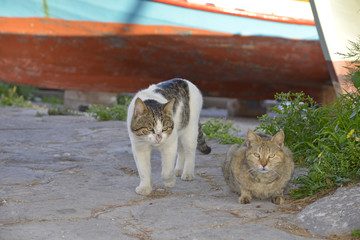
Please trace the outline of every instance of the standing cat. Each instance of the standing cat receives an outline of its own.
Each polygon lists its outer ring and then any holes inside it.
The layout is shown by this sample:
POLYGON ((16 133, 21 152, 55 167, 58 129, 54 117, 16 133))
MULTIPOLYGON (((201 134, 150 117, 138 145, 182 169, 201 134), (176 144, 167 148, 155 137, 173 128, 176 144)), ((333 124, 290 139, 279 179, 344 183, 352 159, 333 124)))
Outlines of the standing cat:
POLYGON ((239 202, 243 204, 251 203, 252 197, 263 199, 270 198, 273 203, 278 204, 284 203, 283 192, 292 175, 294 168, 294 164, 292 158, 292 153, 288 148, 284 146, 284 134, 282 130, 272 137, 264 134, 255 134, 252 130, 248 130, 247 137, 247 141, 241 145, 233 145, 230 149, 222 166, 222 170, 226 181, 232 191, 240 194, 239 202))
POLYGON ((161 152, 162 166, 162 170, 161 174, 164 184, 168 187, 174 187, 177 175, 183 180, 189 181, 194 179, 195 157, 196 148, 207 155, 212 149, 206 145, 204 137, 199 121, 200 113, 202 106, 202 95, 196 86, 189 81, 177 78, 171 80, 159 83, 137 93, 131 102, 128 109, 127 125, 132 147, 133 154, 140 178, 140 183, 136 190, 137 194, 148 195, 152 190, 150 157, 152 149, 157 149, 161 152), (175 159, 176 163, 174 172, 175 159))

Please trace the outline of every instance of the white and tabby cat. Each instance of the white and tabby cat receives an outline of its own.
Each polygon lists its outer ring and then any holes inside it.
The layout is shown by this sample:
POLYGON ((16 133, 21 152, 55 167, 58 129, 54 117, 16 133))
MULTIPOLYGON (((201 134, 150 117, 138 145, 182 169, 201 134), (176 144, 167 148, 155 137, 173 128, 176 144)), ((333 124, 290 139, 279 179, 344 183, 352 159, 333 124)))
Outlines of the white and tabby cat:
POLYGON ((177 176, 181 176, 181 180, 193 180, 194 176, 195 160, 195 152, 197 147, 202 153, 209 154, 212 149, 206 145, 199 121, 200 113, 202 106, 202 95, 196 86, 189 81, 177 78, 171 80, 159 83, 137 93, 134 97, 129 106, 128 111, 127 123, 129 135, 131 141, 133 154, 140 178, 140 183, 136 190, 137 194, 146 195, 150 194, 152 190, 150 157, 152 149, 157 149, 160 151, 162 160, 162 180, 167 187, 174 187, 177 176))

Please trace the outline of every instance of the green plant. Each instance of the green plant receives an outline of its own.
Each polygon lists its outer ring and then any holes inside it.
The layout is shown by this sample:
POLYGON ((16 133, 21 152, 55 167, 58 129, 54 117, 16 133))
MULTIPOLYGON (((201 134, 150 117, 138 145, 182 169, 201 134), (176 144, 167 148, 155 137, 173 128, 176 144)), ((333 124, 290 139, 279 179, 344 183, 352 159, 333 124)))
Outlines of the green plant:
POLYGON ((125 95, 118 94, 117 99, 117 104, 119 105, 128 106, 130 103, 132 99, 133 98, 125 95))
POLYGON ((37 96, 38 90, 37 88, 29 86, 21 85, 17 85, 9 83, 0 82, 0 95, 5 94, 7 94, 10 89, 14 89, 15 86, 16 88, 16 89, 14 93, 14 96, 21 97, 19 96, 23 96, 23 99, 26 100, 32 100, 37 96))
POLYGON ((215 139, 219 140, 219 143, 224 144, 240 144, 245 140, 232 134, 234 133, 238 133, 241 131, 233 127, 233 122, 224 120, 216 119, 213 118, 202 124, 202 129, 207 138, 211 139, 215 139))
POLYGON ((32 105, 30 101, 25 101, 23 96, 17 94, 17 87, 15 86, 11 88, 6 88, 1 85, 1 93, 2 91, 0 98, 0 106, 8 106, 27 107, 31 107, 32 105))
POLYGON ((49 116, 53 115, 54 117, 54 115, 71 116, 75 116, 80 115, 79 113, 73 110, 66 108, 54 106, 51 106, 48 110, 48 114, 49 116))
POLYGON ((92 105, 90 106, 88 111, 92 116, 101 121, 117 120, 121 121, 125 121, 127 116, 127 107, 122 105, 114 104, 114 106, 113 107, 109 107, 102 105, 92 105))
POLYGON ((360 92, 358 88, 358 92, 345 94, 341 96, 333 103, 327 106, 319 106, 309 97, 302 93, 282 93, 275 96, 280 103, 272 109, 279 117, 269 118, 267 114, 260 118, 261 122, 259 129, 269 134, 273 134, 282 128, 286 136, 285 143, 294 153, 294 158, 295 162, 303 164, 309 168, 308 174, 298 178, 293 182, 300 184, 300 187, 291 191, 291 195, 296 198, 299 198, 312 195, 324 189, 341 186, 348 182, 358 182, 360 179, 360 92))
POLYGON ((352 232, 353 237, 357 239, 359 239, 360 237, 360 229, 354 229, 352 232))
POLYGON ((37 111, 35 116, 38 117, 42 117, 46 115, 47 114, 37 111))
POLYGON ((348 69, 348 75, 347 73, 348 78, 352 81, 355 87, 358 88, 360 87, 360 36, 356 42, 352 41, 349 41, 348 53, 336 53, 341 56, 345 59, 349 59, 350 60, 350 64, 344 67, 348 69))
POLYGON ((119 94, 118 96, 117 103, 115 103, 113 107, 109 107, 102 105, 91 105, 87 111, 89 113, 94 117, 99 120, 102 121, 117 120, 122 121, 126 121, 127 115, 127 108, 130 103, 132 99, 131 97, 125 96, 119 94))

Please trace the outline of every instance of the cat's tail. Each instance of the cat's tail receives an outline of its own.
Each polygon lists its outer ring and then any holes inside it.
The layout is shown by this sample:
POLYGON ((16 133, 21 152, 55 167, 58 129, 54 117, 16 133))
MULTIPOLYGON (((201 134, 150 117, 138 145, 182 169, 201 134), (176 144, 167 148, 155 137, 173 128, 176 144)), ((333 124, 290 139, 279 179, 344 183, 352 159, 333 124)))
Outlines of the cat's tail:
POLYGON ((197 149, 204 154, 209 154, 211 152, 211 148, 206 144, 205 137, 201 127, 201 125, 199 122, 198 134, 197 145, 197 149))

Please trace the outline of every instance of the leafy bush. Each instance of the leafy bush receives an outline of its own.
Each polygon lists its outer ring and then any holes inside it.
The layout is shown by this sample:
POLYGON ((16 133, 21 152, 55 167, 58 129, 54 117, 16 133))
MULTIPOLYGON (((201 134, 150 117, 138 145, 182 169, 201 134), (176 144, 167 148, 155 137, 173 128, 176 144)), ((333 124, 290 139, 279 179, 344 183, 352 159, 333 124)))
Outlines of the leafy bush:
POLYGON ((291 193, 293 197, 298 198, 312 195, 324 189, 340 186, 348 182, 358 182, 360 178, 360 92, 358 88, 358 92, 345 94, 340 97, 332 104, 328 106, 319 106, 309 97, 302 93, 282 93, 275 96, 280 103, 271 109, 278 114, 278 117, 270 118, 266 114, 260 118, 262 122, 259 129, 264 131, 268 134, 274 134, 282 128, 286 136, 285 143, 294 153, 294 161, 308 167, 309 171, 307 175, 295 179, 295 183, 300 183, 301 185, 298 189, 294 189, 291 193))
POLYGON ((240 144, 245 140, 236 136, 232 133, 237 133, 241 131, 233 127, 233 123, 234 122, 217 119, 212 118, 205 123, 201 124, 202 125, 202 129, 207 138, 212 139, 217 139, 222 144, 240 144))
POLYGON ((299 93, 282 93, 274 95, 278 103, 275 107, 271 109, 277 115, 273 118, 269 118, 268 113, 259 118, 261 122, 260 129, 268 134, 273 135, 282 129, 286 135, 285 144, 291 148, 298 163, 301 163, 308 154, 311 149, 308 149, 308 144, 312 142, 314 136, 322 127, 327 120, 326 116, 312 98, 304 94, 303 92, 299 93))

